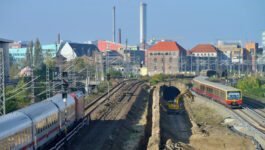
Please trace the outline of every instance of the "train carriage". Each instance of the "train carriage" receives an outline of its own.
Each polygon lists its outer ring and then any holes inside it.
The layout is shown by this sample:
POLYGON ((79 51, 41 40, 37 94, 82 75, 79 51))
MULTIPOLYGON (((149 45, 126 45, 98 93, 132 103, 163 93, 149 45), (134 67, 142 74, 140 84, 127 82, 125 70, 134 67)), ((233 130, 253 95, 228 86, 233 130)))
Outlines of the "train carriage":
POLYGON ((67 128, 73 127, 75 122, 78 122, 82 120, 84 116, 84 95, 81 91, 77 91, 71 94, 68 94, 66 101, 66 106, 62 98, 62 94, 58 94, 41 102, 39 102, 0 117, 0 150, 8 150, 13 149, 18 150, 27 150, 38 149, 43 148, 57 137, 65 133, 65 125, 67 120, 67 128), (65 120, 65 109, 67 115, 65 120))
POLYGON ((31 120, 24 114, 20 112, 14 112, 0 117, 0 150, 8 150, 12 149, 17 150, 22 148, 31 143, 32 143, 32 127, 31 129, 32 124, 31 120))
POLYGON ((228 86, 220 84, 221 83, 216 83, 208 81, 207 82, 207 77, 204 77, 200 76, 193 79, 193 90, 197 92, 198 93, 211 98, 224 104, 231 107, 241 107, 242 103, 242 94, 241 90, 228 86))
POLYGON ((21 112, 28 116, 32 121, 32 128, 33 142, 22 149, 29 149, 33 146, 36 150, 37 149, 44 146, 44 145, 48 144, 48 142, 55 138, 59 131, 58 130, 59 123, 58 122, 58 113, 59 111, 57 107, 51 102, 47 101, 43 101, 43 102, 36 103, 24 108, 21 109, 17 112, 21 112))
POLYGON ((66 103, 66 107, 64 101, 62 99, 62 94, 58 94, 48 99, 47 100, 47 101, 51 101, 53 103, 58 107, 59 111, 59 124, 61 132, 64 132, 65 128, 65 122, 66 120, 67 121, 67 124, 69 127, 73 125, 75 120, 75 102, 73 97, 69 94, 67 96, 66 103), (65 120, 65 110, 65 108, 67 112, 66 116, 67 115, 65 120))
POLYGON ((85 101, 85 96, 83 92, 81 91, 76 91, 71 94, 75 101, 75 109, 76 121, 78 121, 82 120, 82 119, 84 115, 85 103, 84 99, 85 101))

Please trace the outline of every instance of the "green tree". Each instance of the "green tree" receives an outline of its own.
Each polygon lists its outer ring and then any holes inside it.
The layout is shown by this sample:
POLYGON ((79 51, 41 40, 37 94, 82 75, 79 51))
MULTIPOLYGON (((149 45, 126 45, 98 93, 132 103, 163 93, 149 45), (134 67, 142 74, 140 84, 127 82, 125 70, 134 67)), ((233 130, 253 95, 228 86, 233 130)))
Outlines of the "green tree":
POLYGON ((265 89, 265 85, 262 80, 261 80, 256 76, 252 76, 250 77, 246 77, 242 79, 242 80, 237 83, 237 88, 241 89, 243 92, 244 93, 257 96, 262 97, 264 97, 265 89))
POLYGON ((46 67, 49 67, 51 69, 55 68, 56 63, 55 60, 52 59, 52 55, 50 51, 51 50, 47 50, 44 58, 44 65, 45 63, 46 67))
POLYGON ((33 60, 32 55, 33 57, 33 42, 31 39, 29 46, 27 47, 26 54, 26 66, 30 66, 28 67, 32 66, 33 60))
POLYGON ((18 75, 19 71, 19 65, 17 63, 13 63, 10 68, 9 71, 10 78, 13 79, 18 75))
POLYGON ((42 50, 40 42, 38 38, 37 37, 34 47, 34 59, 33 57, 34 61, 34 68, 38 69, 42 67, 41 66, 43 63, 42 50))
POLYGON ((153 83, 151 84, 156 84, 157 83, 165 80, 166 78, 167 77, 163 74, 157 74, 159 75, 155 75, 150 78, 149 82, 153 83))
POLYGON ((118 78, 122 77, 122 73, 120 71, 111 69, 109 72, 111 77, 114 78, 118 78))

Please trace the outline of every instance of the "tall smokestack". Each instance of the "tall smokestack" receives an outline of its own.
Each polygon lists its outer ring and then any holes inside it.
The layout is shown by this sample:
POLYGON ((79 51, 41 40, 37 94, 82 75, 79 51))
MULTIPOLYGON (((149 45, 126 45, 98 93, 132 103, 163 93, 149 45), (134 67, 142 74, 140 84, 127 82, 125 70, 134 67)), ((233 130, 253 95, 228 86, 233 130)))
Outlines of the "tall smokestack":
POLYGON ((115 42, 115 6, 113 6, 113 42, 115 42))
POLYGON ((118 32, 118 43, 121 43, 121 29, 119 27, 118 32))
POLYGON ((140 3, 140 43, 142 48, 145 49, 146 37, 146 21, 147 19, 146 14, 146 10, 147 4, 145 3, 140 3))
POLYGON ((60 44, 60 33, 58 33, 57 42, 57 44, 60 44))

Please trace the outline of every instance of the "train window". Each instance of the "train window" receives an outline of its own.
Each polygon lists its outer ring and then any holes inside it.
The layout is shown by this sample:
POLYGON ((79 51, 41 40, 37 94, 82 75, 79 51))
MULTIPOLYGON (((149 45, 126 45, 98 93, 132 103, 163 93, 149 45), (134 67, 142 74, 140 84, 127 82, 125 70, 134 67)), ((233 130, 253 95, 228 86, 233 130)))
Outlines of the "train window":
POLYGON ((10 149, 11 145, 11 136, 8 137, 8 143, 7 141, 8 145, 8 149, 10 149))
POLYGON ((0 148, 1 150, 4 149, 3 146, 3 140, 0 140, 0 148))
POLYGON ((6 150, 8 146, 8 144, 7 137, 4 138, 4 143, 3 143, 6 150))
POLYGON ((205 90, 205 86, 204 85, 200 85, 200 90, 203 91, 205 90))
POLYGON ((29 138, 29 130, 28 129, 30 128, 26 128, 25 134, 26 136, 26 140, 25 141, 27 142, 29 138))
POLYGON ((226 99, 225 92, 221 91, 221 98, 226 99))
POLYGON ((21 140, 22 144, 25 142, 24 131, 21 131, 21 140))
POLYGON ((12 135, 11 138, 11 148, 14 148, 15 146, 15 135, 12 135))

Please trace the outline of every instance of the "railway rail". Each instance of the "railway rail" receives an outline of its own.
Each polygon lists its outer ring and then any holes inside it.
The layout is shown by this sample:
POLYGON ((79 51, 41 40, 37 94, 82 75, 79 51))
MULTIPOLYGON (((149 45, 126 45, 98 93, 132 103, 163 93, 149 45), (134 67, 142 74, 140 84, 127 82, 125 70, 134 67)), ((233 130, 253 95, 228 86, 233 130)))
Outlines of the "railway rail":
POLYGON ((243 107, 243 109, 232 110, 235 114, 250 125, 264 134, 265 134, 265 130, 264 121, 265 118, 261 119, 263 118, 259 118, 254 114, 256 113, 250 112, 253 110, 249 109, 243 107))
POLYGON ((85 115, 84 119, 80 122, 64 137, 57 142, 51 147, 49 148, 52 150, 58 150, 64 148, 62 147, 66 145, 64 144, 68 142, 67 141, 71 140, 71 139, 84 125, 89 124, 90 116, 90 114, 94 111, 102 104, 122 88, 127 84, 134 81, 135 80, 126 80, 121 82, 120 82, 112 88, 109 91, 109 95, 108 92, 107 92, 97 98, 90 103, 86 105, 85 110, 85 115))
POLYGON ((246 99, 245 98, 244 103, 246 106, 247 107, 253 110, 257 113, 264 118, 265 118, 265 104, 262 104, 258 102, 256 102, 252 100, 253 101, 246 99))
POLYGON ((85 109, 85 115, 88 115, 97 109, 98 107, 112 96, 123 87, 127 84, 125 83, 129 81, 129 82, 132 80, 126 80, 128 81, 123 81, 119 83, 111 89, 109 91, 109 95, 108 92, 105 93, 87 105, 85 109))
MULTIPOLYGON (((115 95, 117 95, 117 100, 113 103, 127 103, 131 98, 135 92, 138 88, 144 81, 138 81, 134 82, 130 84, 128 84, 121 89, 120 93, 116 93, 115 95)), ((99 119, 103 119, 104 117, 109 115, 109 114, 114 112, 112 112, 114 108, 114 107, 112 108, 111 108, 106 112, 99 117, 99 119)), ((118 111, 122 109, 117 109, 115 108, 118 111)), ((119 111, 117 114, 117 118, 119 113, 119 111)), ((122 105, 119 106, 122 107, 122 105)))

